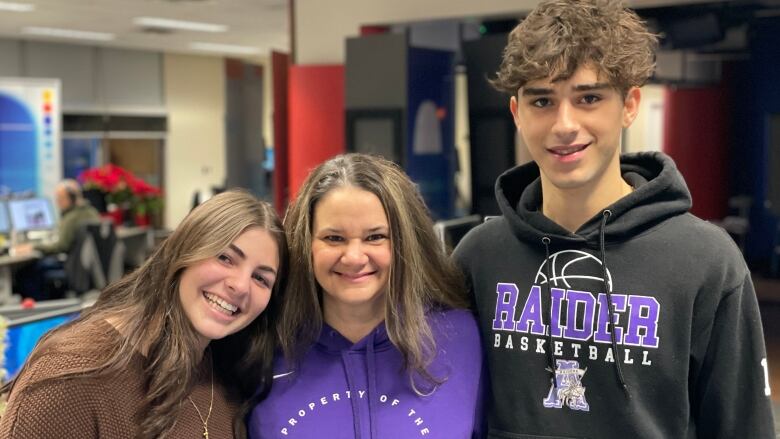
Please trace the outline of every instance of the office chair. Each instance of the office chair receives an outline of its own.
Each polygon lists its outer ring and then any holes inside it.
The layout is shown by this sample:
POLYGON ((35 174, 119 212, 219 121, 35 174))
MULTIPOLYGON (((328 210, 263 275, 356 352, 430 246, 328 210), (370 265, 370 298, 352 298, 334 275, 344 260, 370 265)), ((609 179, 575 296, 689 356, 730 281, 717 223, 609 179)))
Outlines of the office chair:
POLYGON ((117 237, 113 223, 109 221, 103 221, 96 223, 86 224, 80 228, 76 235, 74 244, 66 262, 64 270, 67 278, 68 291, 76 295, 81 295, 91 290, 100 290, 123 275, 124 269, 124 244, 117 237))
POLYGON ((434 231, 440 242, 445 253, 449 253, 470 230, 476 226, 482 223, 483 219, 480 215, 476 214, 458 218, 437 221, 434 225, 434 231))

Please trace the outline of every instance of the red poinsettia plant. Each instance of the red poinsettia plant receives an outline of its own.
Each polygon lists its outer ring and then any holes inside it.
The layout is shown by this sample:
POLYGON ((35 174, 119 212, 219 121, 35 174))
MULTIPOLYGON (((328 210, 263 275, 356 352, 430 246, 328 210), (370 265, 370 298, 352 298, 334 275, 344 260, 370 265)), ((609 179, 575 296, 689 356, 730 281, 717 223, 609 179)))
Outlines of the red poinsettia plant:
POLYGON ((131 172, 119 166, 110 163, 105 165, 85 170, 77 177, 85 190, 97 189, 105 194, 105 199, 108 204, 115 204, 119 206, 127 206, 138 215, 145 215, 149 213, 156 213, 160 211, 162 206, 162 193, 161 189, 148 183, 137 177, 131 172))
POLYGON ((78 178, 84 190, 91 190, 95 189, 99 190, 105 194, 106 202, 118 205, 129 201, 133 195, 127 181, 137 179, 131 172, 119 166, 110 163, 102 166, 88 169, 79 174, 78 178))
POLYGON ((132 177, 127 180, 127 184, 134 197, 132 201, 134 211, 139 215, 144 215, 148 213, 159 213, 162 207, 162 193, 161 189, 146 182, 139 178, 132 177))

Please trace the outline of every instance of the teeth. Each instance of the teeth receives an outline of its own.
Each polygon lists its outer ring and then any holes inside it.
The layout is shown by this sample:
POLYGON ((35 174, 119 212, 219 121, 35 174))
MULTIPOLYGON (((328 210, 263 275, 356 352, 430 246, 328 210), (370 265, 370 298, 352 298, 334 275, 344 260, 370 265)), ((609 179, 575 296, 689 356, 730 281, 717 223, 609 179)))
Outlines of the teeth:
POLYGON ((205 297, 212 303, 219 306, 226 311, 228 311, 232 314, 238 310, 238 307, 229 303, 214 295, 209 293, 204 293, 205 297))
POLYGON ((586 147, 584 146, 580 146, 582 147, 578 147, 566 149, 559 149, 553 152, 558 155, 568 155, 582 150, 586 147))

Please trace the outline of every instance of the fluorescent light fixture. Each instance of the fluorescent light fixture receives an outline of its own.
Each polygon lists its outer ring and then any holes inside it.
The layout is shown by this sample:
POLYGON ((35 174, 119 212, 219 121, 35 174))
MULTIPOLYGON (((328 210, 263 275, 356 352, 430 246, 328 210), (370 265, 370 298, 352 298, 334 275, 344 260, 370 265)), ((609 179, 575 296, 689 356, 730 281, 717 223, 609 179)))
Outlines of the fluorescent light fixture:
POLYGON ((115 39, 115 35, 111 33, 96 32, 66 29, 42 27, 26 27, 22 29, 22 33, 32 35, 55 37, 73 39, 77 39, 101 41, 109 41, 115 39))
POLYGON ((244 46, 223 44, 199 42, 194 42, 190 44, 190 48, 196 50, 221 53, 248 55, 257 54, 261 52, 259 48, 248 46, 244 46))
POLYGON ((31 4, 24 3, 2 2, 0 0, 0 11, 23 12, 30 12, 35 9, 35 5, 31 4))
POLYGON ((209 23, 187 21, 153 17, 138 17, 134 19, 134 23, 140 26, 158 28, 207 32, 211 32, 215 33, 220 32, 227 32, 228 26, 209 23))

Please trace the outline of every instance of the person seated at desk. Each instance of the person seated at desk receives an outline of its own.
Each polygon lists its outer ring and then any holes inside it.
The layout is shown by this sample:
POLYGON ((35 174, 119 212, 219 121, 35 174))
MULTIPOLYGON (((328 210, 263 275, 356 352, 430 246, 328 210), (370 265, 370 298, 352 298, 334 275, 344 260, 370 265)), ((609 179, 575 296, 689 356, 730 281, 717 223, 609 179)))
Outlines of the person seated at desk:
POLYGON ((42 242, 38 243, 28 242, 18 244, 13 247, 15 254, 26 254, 36 251, 40 252, 44 257, 32 265, 22 268, 17 274, 20 287, 19 292, 26 297, 31 297, 37 300, 54 298, 58 291, 46 291, 52 289, 45 281, 47 271, 56 270, 62 270, 62 263, 56 255, 63 253, 69 253, 78 229, 85 224, 99 221, 100 217, 98 212, 84 197, 79 183, 72 179, 66 179, 56 185, 54 195, 54 201, 61 213, 61 216, 57 230, 57 239, 52 242, 42 242))
POLYGON ((66 179, 57 184, 54 195, 55 203, 60 211, 61 215, 57 232, 57 240, 52 242, 32 243, 25 243, 19 244, 14 247, 17 253, 23 253, 36 250, 45 255, 64 253, 69 251, 79 227, 90 222, 96 222, 100 220, 99 212, 85 200, 79 183, 72 179, 66 179))

